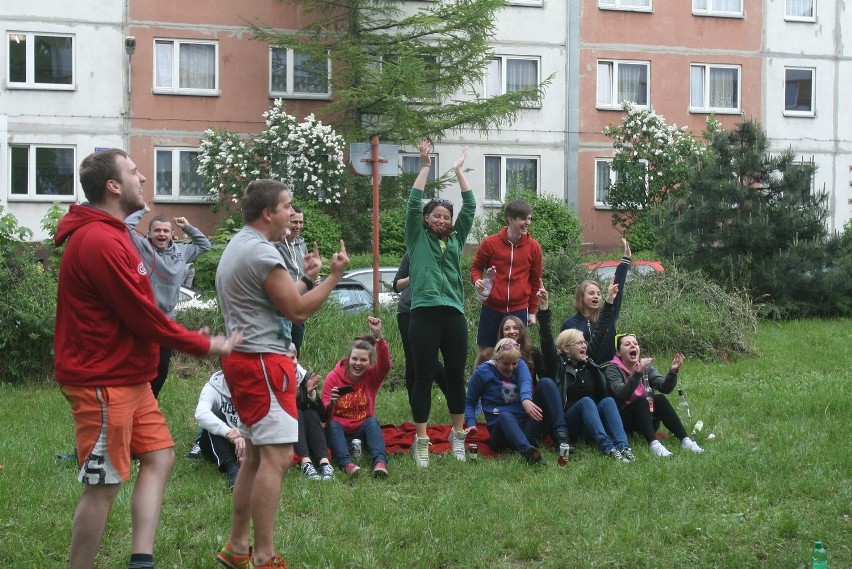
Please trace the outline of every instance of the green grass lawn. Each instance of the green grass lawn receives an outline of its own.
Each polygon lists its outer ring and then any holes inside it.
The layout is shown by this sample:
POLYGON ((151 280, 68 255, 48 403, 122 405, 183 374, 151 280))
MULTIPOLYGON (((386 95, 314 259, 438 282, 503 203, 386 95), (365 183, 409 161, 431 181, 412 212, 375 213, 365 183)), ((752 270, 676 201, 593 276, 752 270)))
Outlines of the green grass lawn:
MULTIPOLYGON (((847 439, 852 420, 852 321, 761 323, 757 343, 759 357, 718 364, 686 362, 681 376, 695 419, 702 419, 705 427, 697 438, 707 451, 702 455, 687 454, 669 439, 664 441, 676 455, 671 459, 652 458, 643 442, 633 441, 639 459, 633 464, 617 463, 584 446, 566 468, 557 467, 554 454, 546 453, 547 467, 530 468, 512 455, 462 464, 450 458, 434 458, 428 470, 416 470, 410 455, 391 456, 389 480, 339 478, 333 483, 308 482, 293 468, 284 481, 277 531, 278 548, 292 567, 507 568, 523 567, 796 568, 808 566, 813 539, 824 541, 832 568, 852 567, 852 447, 847 439)), ((80 491, 75 467, 53 456, 73 449, 70 409, 53 384, 16 387, 0 383, 0 415, 5 419, 0 446, 0 567, 63 567, 67 564, 71 519, 80 491)), ((213 556, 228 537, 231 499, 223 477, 208 463, 184 459, 195 430, 193 415, 197 393, 206 378, 200 373, 192 379, 169 379, 160 397, 176 442, 178 457, 168 485, 156 547, 157 567, 215 567, 213 556)), ((97 568, 125 568, 130 551, 129 484, 116 501, 96 563, 97 568)), ((404 390, 381 392, 377 414, 383 424, 411 420, 404 390)), ((433 400, 433 422, 449 422, 445 404, 438 394, 433 400)), ((659 355, 664 368, 670 355, 659 355)))

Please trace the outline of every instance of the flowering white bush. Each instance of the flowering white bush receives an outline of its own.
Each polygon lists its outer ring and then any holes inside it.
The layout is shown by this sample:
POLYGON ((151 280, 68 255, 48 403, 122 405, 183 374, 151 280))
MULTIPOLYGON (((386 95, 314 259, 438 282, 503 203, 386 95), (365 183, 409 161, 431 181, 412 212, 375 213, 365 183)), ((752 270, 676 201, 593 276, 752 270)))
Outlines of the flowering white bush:
POLYGON ((332 127, 325 125, 311 114, 301 122, 285 112, 282 101, 277 99, 270 110, 264 113, 266 123, 263 131, 246 142, 232 132, 207 130, 202 137, 198 171, 210 189, 210 198, 227 209, 238 202, 246 185, 255 178, 270 178, 279 180, 289 185, 295 198, 308 196, 324 204, 339 203, 344 189, 345 165, 343 160, 344 140, 332 127))

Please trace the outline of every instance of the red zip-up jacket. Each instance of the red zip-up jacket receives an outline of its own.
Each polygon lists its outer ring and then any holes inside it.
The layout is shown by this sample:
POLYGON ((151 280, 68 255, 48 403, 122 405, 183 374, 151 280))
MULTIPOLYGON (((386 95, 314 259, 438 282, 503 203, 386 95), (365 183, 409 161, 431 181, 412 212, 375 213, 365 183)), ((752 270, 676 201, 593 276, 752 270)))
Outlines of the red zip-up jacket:
POLYGON ((209 336, 188 330, 168 317, 157 307, 145 268, 130 237, 124 222, 93 206, 73 204, 59 223, 55 243, 58 247, 67 241, 60 268, 54 343, 56 381, 61 384, 83 386, 112 386, 140 384, 154 380, 157 372, 159 344, 198 356, 206 355, 210 349, 209 336))
POLYGON ((488 267, 494 266, 497 272, 490 296, 483 302, 484 306, 501 313, 515 312, 526 308, 530 314, 536 314, 538 306, 537 292, 541 284, 542 272, 542 251, 539 242, 526 233, 515 244, 511 243, 508 238, 508 227, 504 226, 498 233, 487 237, 480 244, 471 267, 471 278, 474 283, 481 278, 488 267))
POLYGON ((332 371, 327 374, 322 390, 321 400, 328 413, 328 420, 332 419, 340 423, 346 434, 352 434, 362 425, 367 418, 374 416, 376 396, 391 367, 391 360, 387 341, 382 338, 376 341, 376 362, 365 373, 363 378, 356 383, 352 383, 346 376, 346 369, 348 358, 341 359, 332 371), (351 386, 355 387, 354 391, 339 398, 333 408, 329 408, 332 387, 351 386))

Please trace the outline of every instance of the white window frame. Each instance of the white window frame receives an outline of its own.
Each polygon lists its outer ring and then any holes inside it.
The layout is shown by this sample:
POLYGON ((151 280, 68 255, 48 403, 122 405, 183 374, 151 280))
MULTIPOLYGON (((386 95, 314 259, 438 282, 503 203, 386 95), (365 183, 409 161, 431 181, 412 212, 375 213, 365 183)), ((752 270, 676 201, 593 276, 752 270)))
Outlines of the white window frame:
MULTIPOLYGON (((515 61, 533 62, 536 66, 536 75, 535 84, 531 87, 537 87, 541 82, 541 61, 540 57, 523 55, 494 55, 489 62, 484 71, 482 90, 483 95, 487 98, 508 93, 506 68, 509 61, 515 61), (495 62, 497 62, 499 75, 499 88, 494 92, 489 92, 489 77, 491 72, 490 67, 495 62)), ((526 102, 522 105, 526 108, 541 108, 541 100, 526 102)))
POLYGON ((740 65, 692 63, 690 66, 690 71, 689 112, 694 113, 739 114, 742 114, 742 70, 740 65), (709 76, 712 69, 733 69, 737 71, 737 92, 736 90, 737 103, 736 107, 714 107, 709 105, 710 91, 710 85, 709 76), (692 80, 692 76, 693 68, 703 68, 703 73, 702 77, 703 85, 702 106, 694 106, 692 100, 692 93, 693 89, 692 80))
MULTIPOLYGON (((594 178, 595 182, 594 193, 594 205, 595 209, 601 209, 610 210, 613 208, 604 201, 598 198, 602 193, 598 183, 598 172, 599 164, 607 164, 609 169, 609 184, 611 185, 616 182, 618 174, 612 167, 613 157, 607 158, 595 158, 595 163, 594 178)), ((642 159, 638 162, 645 164, 647 176, 647 171, 648 161, 646 160, 642 159)), ((604 198, 608 197, 609 191, 607 187, 604 198)), ((647 177, 646 178, 646 188, 647 186, 647 177)))
POLYGON ((491 205, 501 203, 505 200, 508 189, 508 171, 507 162, 510 160, 517 160, 534 161, 535 165, 536 187, 533 189, 536 195, 540 195, 541 175, 541 157, 536 155, 507 155, 487 154, 483 157, 484 197, 484 204, 491 205), (487 197, 487 185, 488 181, 486 177, 488 159, 500 159, 499 188, 499 198, 487 197))
POLYGON ((313 99, 326 100, 331 99, 331 60, 326 58, 327 69, 326 74, 327 79, 326 92, 316 92, 318 93, 297 91, 295 89, 295 63, 296 51, 291 48, 287 48, 275 46, 269 46, 269 98, 313 99), (286 49, 286 65, 287 75, 285 81, 287 88, 283 91, 273 89, 273 57, 276 50, 281 51, 286 49))
POLYGON ((784 104, 783 115, 795 117, 815 117, 816 87, 816 72, 815 68, 791 66, 784 68, 784 90, 783 94, 784 100, 784 104), (806 71, 811 73, 811 91, 810 96, 811 108, 807 110, 786 109, 786 103, 787 87, 788 83, 787 76, 787 71, 806 71))
MULTIPOLYGON (((421 162, 419 153, 401 153, 399 159, 399 168, 401 173, 409 175, 414 174, 415 176, 419 173, 421 162), (406 170, 405 166, 406 162, 413 163, 416 167, 406 170)), ((429 198, 440 197, 440 189, 429 188, 429 184, 434 183, 438 177, 438 154, 430 154, 431 164, 430 170, 427 179, 427 188, 423 196, 429 198)))
POLYGON ((71 91, 76 90, 76 38, 74 34, 67 34, 44 32, 10 32, 6 33, 6 55, 5 62, 6 66, 7 88, 12 89, 29 89, 71 91), (52 37, 67 38, 71 40, 71 83, 65 84, 36 82, 35 75, 35 41, 37 37, 52 37), (11 55, 8 44, 13 41, 20 43, 21 39, 25 42, 26 52, 26 79, 22 82, 12 80, 10 67, 11 61, 11 55))
POLYGON ((717 6, 724 2, 731 0, 693 0, 692 4, 693 10, 693 15, 700 16, 723 17, 728 17, 741 18, 745 16, 743 10, 744 0, 739 0, 739 10, 728 10, 717 6))
POLYGON ((209 203, 207 188, 203 187, 204 183, 202 177, 201 182, 204 193, 197 195, 182 195, 180 181, 181 171, 180 167, 181 163, 181 154, 186 152, 200 154, 202 149, 196 147, 186 147, 154 146, 154 202, 161 203, 167 202, 172 203, 176 202, 185 203, 209 203), (171 194, 163 194, 159 193, 160 157, 160 152, 169 152, 171 156, 171 164, 172 168, 171 177, 171 194))
POLYGON ((520 6, 543 7, 543 0, 506 0, 505 3, 508 6, 514 5, 515 6, 520 6))
POLYGON ((646 104, 638 104, 634 103, 637 108, 649 108, 651 99, 651 73, 649 61, 602 59, 598 59, 596 69, 596 108, 607 110, 621 110, 622 102, 619 98, 618 85, 619 68, 623 65, 629 65, 644 66, 646 69, 646 77, 647 79, 645 92, 646 104), (604 102, 600 102, 602 86, 600 72, 601 66, 608 66, 610 83, 609 88, 609 103, 604 102))
POLYGON ((36 202, 77 202, 77 170, 76 145, 12 143, 8 145, 7 155, 8 159, 8 175, 7 180, 8 188, 7 199, 11 202, 17 201, 36 202), (71 193, 62 195, 54 194, 37 194, 36 184, 38 175, 37 150, 45 148, 67 149, 71 151, 70 171, 71 175, 71 193), (12 194, 12 187, 13 165, 12 154, 14 148, 29 148, 27 170, 27 194, 12 194))
POLYGON ((653 0, 638 0, 644 4, 632 4, 631 1, 637 1, 635 0, 599 0, 598 5, 599 9, 606 10, 653 12, 653 0))
POLYGON ((817 0, 809 0, 811 3, 811 16, 803 16, 790 13, 791 3, 796 2, 801 2, 804 0, 785 0, 785 21, 808 22, 816 22, 817 4, 817 0))
POLYGON ((217 40, 193 40, 169 38, 153 38, 153 93, 158 94, 185 95, 196 96, 216 96, 220 95, 219 87, 220 83, 219 54, 219 45, 217 40), (215 62, 214 73, 214 84, 212 88, 180 87, 180 47, 191 45, 212 45, 214 49, 214 58, 215 62), (158 63, 157 44, 172 43, 172 53, 171 86, 159 86, 158 70, 159 71, 158 63))

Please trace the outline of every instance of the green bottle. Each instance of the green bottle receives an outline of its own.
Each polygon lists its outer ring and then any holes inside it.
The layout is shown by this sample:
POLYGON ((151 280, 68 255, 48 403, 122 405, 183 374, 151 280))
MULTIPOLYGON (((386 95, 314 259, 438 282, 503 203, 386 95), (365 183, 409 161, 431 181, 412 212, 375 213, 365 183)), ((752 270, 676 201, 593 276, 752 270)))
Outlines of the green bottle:
POLYGON ((828 569, 828 557, 821 541, 814 541, 814 548, 812 554, 812 569, 828 569))

